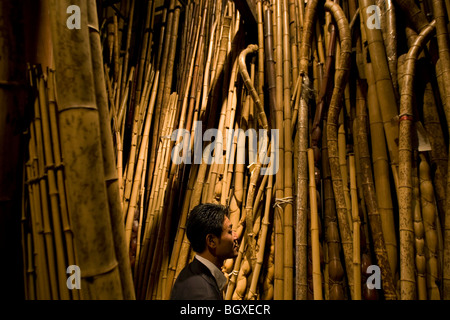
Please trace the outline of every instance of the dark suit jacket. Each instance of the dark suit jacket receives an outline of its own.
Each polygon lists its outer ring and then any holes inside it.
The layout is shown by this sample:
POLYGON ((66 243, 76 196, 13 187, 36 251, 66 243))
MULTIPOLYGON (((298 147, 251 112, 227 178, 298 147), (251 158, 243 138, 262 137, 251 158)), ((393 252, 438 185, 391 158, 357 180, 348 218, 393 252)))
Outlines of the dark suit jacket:
POLYGON ((192 262, 182 270, 178 276, 171 293, 171 300, 223 300, 223 296, 219 289, 215 279, 208 268, 202 263, 195 258, 194 258, 192 262))

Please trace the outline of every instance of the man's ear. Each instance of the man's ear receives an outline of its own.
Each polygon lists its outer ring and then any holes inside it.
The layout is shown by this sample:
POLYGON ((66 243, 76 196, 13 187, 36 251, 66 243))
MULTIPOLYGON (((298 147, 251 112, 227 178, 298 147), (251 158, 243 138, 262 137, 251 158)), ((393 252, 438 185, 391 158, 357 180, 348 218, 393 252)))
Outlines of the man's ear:
POLYGON ((206 244, 208 247, 215 248, 217 244, 217 237, 216 237, 212 234, 207 234, 206 239, 206 244))

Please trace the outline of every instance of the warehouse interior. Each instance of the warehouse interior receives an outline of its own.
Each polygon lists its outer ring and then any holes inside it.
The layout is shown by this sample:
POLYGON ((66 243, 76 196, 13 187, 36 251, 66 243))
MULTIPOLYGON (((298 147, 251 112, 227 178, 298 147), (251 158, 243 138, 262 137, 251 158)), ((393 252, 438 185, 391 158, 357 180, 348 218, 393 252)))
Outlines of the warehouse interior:
POLYGON ((227 279, 223 300, 450 300, 450 178, 449 171, 450 93, 450 0, 1 0, 0 7, 0 250, 4 258, 0 264, 2 298, 22 300, 168 300, 177 275, 195 256, 185 232, 188 213, 199 203, 216 203, 226 206, 240 245, 238 257, 226 260, 221 269, 227 279))

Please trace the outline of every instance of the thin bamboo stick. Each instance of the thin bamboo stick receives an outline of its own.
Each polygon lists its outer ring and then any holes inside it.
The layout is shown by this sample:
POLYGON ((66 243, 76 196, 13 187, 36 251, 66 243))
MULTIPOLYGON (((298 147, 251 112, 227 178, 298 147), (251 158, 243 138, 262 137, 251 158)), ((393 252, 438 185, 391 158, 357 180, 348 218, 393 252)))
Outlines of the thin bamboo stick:
POLYGON ((284 196, 287 201, 284 208, 284 248, 285 252, 284 257, 284 294, 283 298, 286 300, 292 300, 294 296, 294 266, 293 245, 294 241, 293 218, 293 202, 291 201, 293 194, 293 182, 292 175, 293 171, 292 156, 292 151, 291 108, 290 100, 291 96, 291 53, 289 31, 288 0, 283 0, 282 9, 283 51, 283 102, 284 104, 283 117, 284 134, 283 132, 284 154, 284 196))
MULTIPOLYGON (((449 110, 450 104, 450 90, 448 90, 448 85, 450 82, 449 74, 450 68, 450 53, 448 31, 446 27, 446 23, 444 5, 443 1, 433 1, 433 11, 436 22, 436 35, 438 44, 440 60, 441 60, 442 80, 443 85, 440 92, 443 103, 447 122, 449 125, 450 114, 449 110)), ((450 299, 450 268, 446 267, 450 265, 450 211, 449 207, 450 199, 450 179, 448 174, 447 176, 446 191, 445 213, 443 226, 444 246, 444 262, 442 292, 442 297, 446 300, 450 299)))
POLYGON ((54 160, 51 135, 46 86, 42 73, 37 80, 38 81, 39 99, 39 112, 36 116, 40 115, 42 124, 42 138, 45 160, 45 165, 47 173, 48 189, 48 193, 50 200, 50 212, 54 235, 53 236, 55 248, 56 260, 56 268, 58 283, 59 298, 63 300, 69 300, 70 296, 66 284, 65 286, 66 274, 66 262, 63 243, 63 237, 61 227, 61 222, 59 202, 59 195, 57 187, 56 178, 54 167, 54 160))
POLYGON ((309 179, 309 191, 311 219, 311 235, 312 257, 313 279, 313 284, 314 300, 323 300, 322 289, 322 276, 320 268, 319 228, 318 223, 318 218, 317 203, 315 178, 314 161, 314 152, 312 149, 308 149, 308 157, 309 179))
POLYGON ((360 222, 359 213, 356 184, 356 179, 355 158, 354 154, 349 154, 349 169, 350 181, 351 203, 351 207, 353 227, 353 256, 354 264, 353 268, 354 278, 354 300, 362 300, 361 293, 361 259, 360 236, 360 222))

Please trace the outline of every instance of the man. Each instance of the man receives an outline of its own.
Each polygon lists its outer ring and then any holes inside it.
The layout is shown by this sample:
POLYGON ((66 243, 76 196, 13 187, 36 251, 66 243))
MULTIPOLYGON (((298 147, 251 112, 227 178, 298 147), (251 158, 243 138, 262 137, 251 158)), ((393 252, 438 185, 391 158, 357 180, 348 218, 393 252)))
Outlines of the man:
POLYGON ((193 209, 189 215, 186 226, 186 234, 193 250, 196 254, 192 262, 182 270, 178 276, 171 293, 171 300, 219 300, 223 299, 223 290, 226 285, 227 280, 221 270, 224 260, 236 257, 238 253, 239 247, 236 234, 232 229, 232 225, 227 216, 228 212, 224 206, 213 204, 200 204, 193 209))

